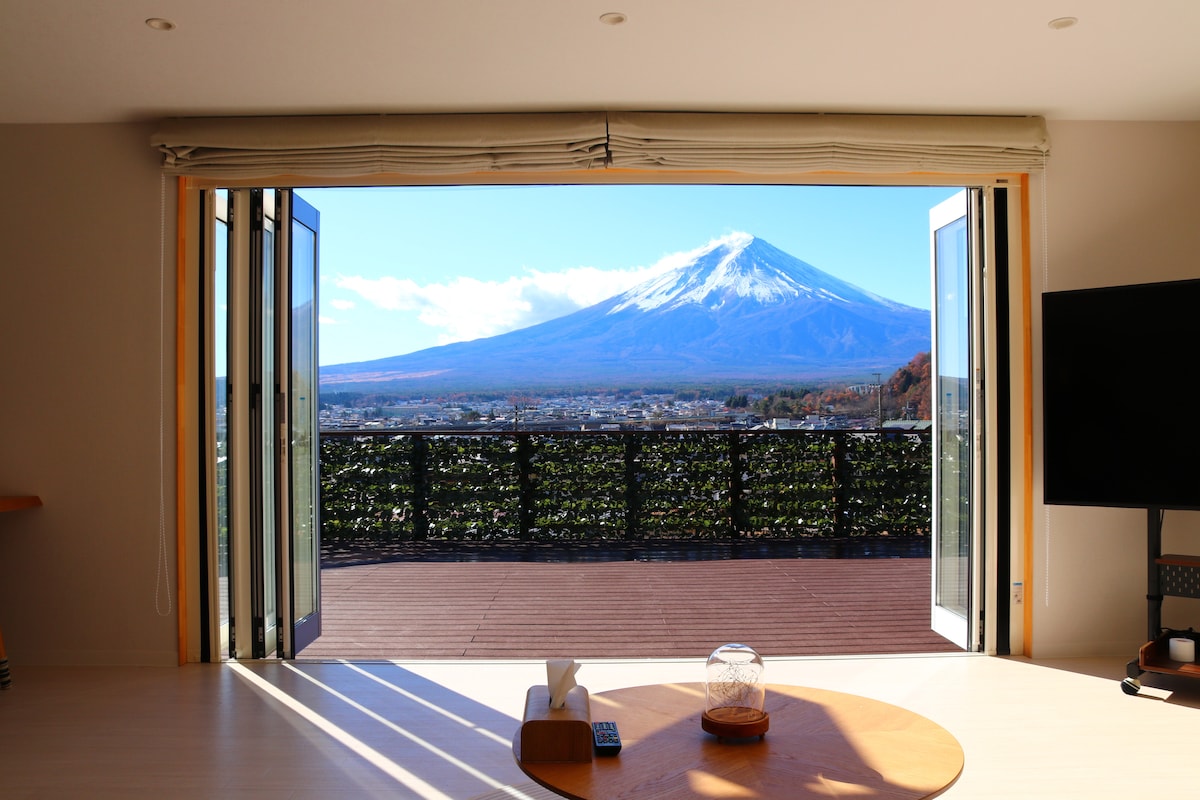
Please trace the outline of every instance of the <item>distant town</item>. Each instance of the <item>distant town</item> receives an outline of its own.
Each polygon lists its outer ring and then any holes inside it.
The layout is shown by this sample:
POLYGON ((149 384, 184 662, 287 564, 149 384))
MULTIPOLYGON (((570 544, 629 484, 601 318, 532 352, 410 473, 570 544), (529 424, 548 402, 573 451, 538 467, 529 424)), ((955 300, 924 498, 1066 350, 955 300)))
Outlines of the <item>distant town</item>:
POLYGON ((927 420, 916 419, 910 410, 894 408, 892 399, 885 410, 878 383, 847 387, 862 402, 851 412, 827 408, 823 412, 784 416, 767 416, 755 411, 748 399, 682 399, 677 393, 638 393, 600 394, 462 401, 434 401, 423 399, 373 405, 322 402, 319 414, 321 431, 360 430, 419 430, 425 432, 462 432, 536 430, 634 431, 639 430, 694 431, 767 429, 833 430, 890 428, 919 429, 930 426, 927 420))

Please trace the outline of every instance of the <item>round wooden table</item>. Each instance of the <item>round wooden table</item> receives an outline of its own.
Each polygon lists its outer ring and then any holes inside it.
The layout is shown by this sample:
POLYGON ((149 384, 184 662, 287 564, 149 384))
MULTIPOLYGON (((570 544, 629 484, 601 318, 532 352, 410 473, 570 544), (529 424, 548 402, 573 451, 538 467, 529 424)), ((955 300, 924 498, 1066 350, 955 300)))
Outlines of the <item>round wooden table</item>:
POLYGON ((616 757, 596 757, 589 763, 525 763, 521 759, 519 728, 512 745, 518 766, 536 782, 565 797, 592 800, 626 798, 773 798, 884 797, 894 800, 935 797, 955 782, 962 770, 965 755, 956 739, 940 725, 900 707, 850 694, 803 687, 768 685, 765 708, 771 719, 766 738, 723 743, 701 729, 700 717, 705 705, 704 684, 662 684, 602 692, 589 697, 592 721, 615 720, 624 746, 616 757))

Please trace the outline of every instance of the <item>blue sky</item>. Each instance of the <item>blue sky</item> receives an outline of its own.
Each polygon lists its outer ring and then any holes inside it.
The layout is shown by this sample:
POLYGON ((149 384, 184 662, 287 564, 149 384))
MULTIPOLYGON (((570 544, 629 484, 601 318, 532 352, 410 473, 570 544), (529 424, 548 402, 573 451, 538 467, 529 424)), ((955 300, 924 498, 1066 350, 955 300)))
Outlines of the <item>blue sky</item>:
POLYGON ((921 308, 929 308, 929 209, 958 191, 947 187, 602 186, 357 188, 297 190, 321 212, 320 363, 324 365, 383 358, 456 341, 495 335, 585 307, 626 289, 710 241, 736 231, 748 232, 820 269, 884 297, 921 308))

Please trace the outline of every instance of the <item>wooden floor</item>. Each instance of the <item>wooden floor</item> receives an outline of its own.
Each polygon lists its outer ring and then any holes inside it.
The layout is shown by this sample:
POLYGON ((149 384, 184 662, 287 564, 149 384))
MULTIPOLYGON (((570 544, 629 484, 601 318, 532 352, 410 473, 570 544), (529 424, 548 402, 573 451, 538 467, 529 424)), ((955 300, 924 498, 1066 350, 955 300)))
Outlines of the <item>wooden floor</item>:
MULTIPOLYGON (((546 680, 542 661, 452 660, 379 662, 246 661, 153 668, 13 665, 13 688, 0 693, 0 794, 4 799, 173 800, 552 800, 514 765, 511 741, 520 723, 527 687, 546 680)), ((948 800, 1090 800, 1195 796, 1197 723, 1200 719, 1200 681, 1147 676, 1171 688, 1148 697, 1129 697, 1119 689, 1125 659, 1045 661, 963 654, 767 659, 768 681, 853 694, 904 707, 941 725, 957 739, 966 755, 963 774, 944 796, 948 800)), ((704 681, 704 659, 583 661, 576 679, 592 692, 649 684, 704 681)), ((838 792, 824 784, 798 785, 794 797, 868 797, 859 791, 838 792)), ((692 795, 708 800, 757 797, 750 786, 733 786, 718 795, 692 795)), ((622 754, 636 754, 641 743, 629 740, 622 754)), ((695 736, 703 740, 697 705, 695 736)))
POLYGON ((930 630, 930 559, 898 558, 893 559, 761 559, 673 562, 627 561, 588 563, 479 562, 475 563, 405 562, 331 568, 322 571, 322 636, 300 654, 300 658, 365 660, 427 658, 503 659, 560 657, 593 658, 623 657, 670 658, 705 657, 724 642, 748 643, 765 656, 889 654, 952 652, 959 649, 930 630))

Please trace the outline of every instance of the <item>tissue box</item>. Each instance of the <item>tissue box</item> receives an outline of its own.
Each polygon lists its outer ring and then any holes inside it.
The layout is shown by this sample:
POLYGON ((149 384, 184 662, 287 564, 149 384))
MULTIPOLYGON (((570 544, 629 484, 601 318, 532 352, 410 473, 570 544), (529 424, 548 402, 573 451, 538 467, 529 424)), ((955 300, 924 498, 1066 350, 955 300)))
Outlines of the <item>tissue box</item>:
POLYGON ((556 709, 550 707, 550 695, 547 686, 535 685, 528 689, 523 722, 520 731, 519 759, 524 762, 591 762, 593 752, 593 743, 588 692, 583 686, 576 686, 567 694, 565 707, 556 709))

